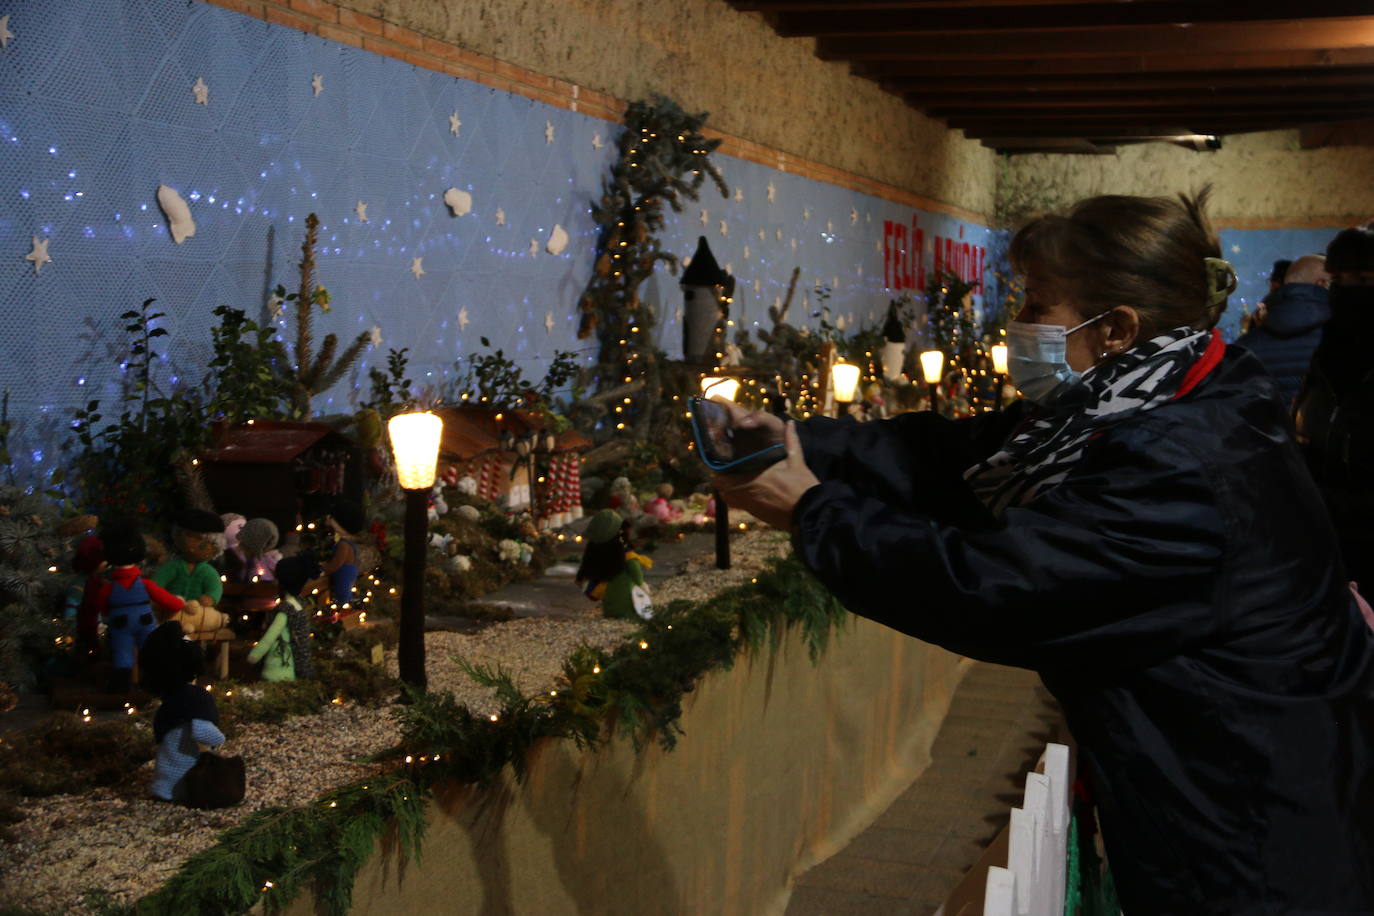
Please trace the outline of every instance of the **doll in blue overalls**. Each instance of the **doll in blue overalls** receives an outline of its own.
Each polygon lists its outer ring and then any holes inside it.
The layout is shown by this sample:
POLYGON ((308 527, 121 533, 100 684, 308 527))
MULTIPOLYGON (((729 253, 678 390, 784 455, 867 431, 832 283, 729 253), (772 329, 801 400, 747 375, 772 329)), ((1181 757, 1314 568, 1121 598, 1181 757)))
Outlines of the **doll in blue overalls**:
POLYGON ((107 636, 113 670, 109 685, 112 692, 122 693, 128 690, 137 651, 159 623, 158 611, 164 619, 182 610, 185 602, 142 575, 139 565, 145 555, 145 543, 140 532, 131 525, 110 525, 100 535, 108 568, 103 575, 92 578, 87 591, 88 607, 106 618, 107 636))

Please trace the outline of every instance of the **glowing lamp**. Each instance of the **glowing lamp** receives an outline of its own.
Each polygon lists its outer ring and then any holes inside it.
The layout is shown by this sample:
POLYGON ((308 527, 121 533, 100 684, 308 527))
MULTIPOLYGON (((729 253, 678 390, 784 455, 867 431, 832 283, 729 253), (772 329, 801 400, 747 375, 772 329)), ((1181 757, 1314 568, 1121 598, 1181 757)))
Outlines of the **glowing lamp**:
POLYGON ((920 355, 923 377, 928 384, 939 384, 942 378, 945 356, 941 350, 936 349, 923 351, 920 355))
POLYGON ((860 377, 861 371, 858 366, 842 362, 836 362, 831 369, 831 378, 835 401, 842 403, 849 403, 853 401, 860 377))
POLYGON ((702 377, 701 386, 704 397, 720 397, 733 403, 740 384, 737 379, 726 377, 708 377, 702 377))
POLYGON ((996 344, 991 347, 991 354, 995 374, 1004 375, 1008 373, 1008 347, 1004 344, 996 344))
POLYGON ((443 426, 442 420, 437 415, 426 412, 397 414, 389 421, 388 428, 394 456, 398 480, 401 487, 408 490, 427 490, 432 487, 436 476, 437 458, 443 426))

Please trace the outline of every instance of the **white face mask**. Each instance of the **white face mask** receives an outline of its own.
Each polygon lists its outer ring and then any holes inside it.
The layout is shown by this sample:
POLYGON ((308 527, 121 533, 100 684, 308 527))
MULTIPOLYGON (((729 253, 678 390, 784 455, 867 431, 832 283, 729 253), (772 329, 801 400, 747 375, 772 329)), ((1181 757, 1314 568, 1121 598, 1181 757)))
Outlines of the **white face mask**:
POLYGON ((1082 374, 1070 366, 1066 358, 1067 336, 1105 316, 1105 312, 1070 328, 1049 324, 1036 324, 1013 321, 1007 326, 1008 373, 1013 383, 1027 399, 1043 406, 1051 404, 1065 389, 1079 380, 1082 374))

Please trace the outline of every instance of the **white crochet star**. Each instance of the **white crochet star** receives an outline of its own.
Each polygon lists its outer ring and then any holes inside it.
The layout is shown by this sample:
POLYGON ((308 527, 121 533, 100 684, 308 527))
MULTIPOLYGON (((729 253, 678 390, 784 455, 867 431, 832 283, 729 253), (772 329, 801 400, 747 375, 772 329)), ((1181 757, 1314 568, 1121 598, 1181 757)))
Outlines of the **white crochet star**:
POLYGON ((546 144, 551 144, 554 142, 555 134, 555 128, 551 121, 546 121, 545 129, 544 133, 546 144))
POLYGON ((413 257, 410 270, 417 280, 426 273, 424 270, 422 265, 423 257, 413 257))
POLYGON ((312 75, 311 86, 313 91, 313 95, 317 97, 324 91, 324 77, 320 74, 317 73, 312 75))
POLYGON ((448 117, 450 133, 456 136, 460 135, 460 129, 462 125, 458 112, 456 111, 449 115, 448 117))
POLYGON ((506 226, 506 216, 505 211, 501 208, 497 208, 495 215, 495 222, 497 226, 506 226))
POLYGON ((545 316, 544 325, 547 333, 551 334, 555 325, 554 317, 552 311, 548 311, 545 316))
POLYGON ((767 187, 767 200, 772 203, 775 199, 776 191, 775 185, 770 181, 767 187))
POLYGON ((377 348, 382 344, 383 338, 380 326, 375 325, 370 329, 369 338, 372 348, 377 348))
POLYGON ((359 200, 355 207, 355 212, 359 223, 363 223, 368 222, 367 210, 368 204, 360 200, 359 200))
POLYGON ((32 251, 25 256, 25 260, 33 262, 36 275, 40 273, 42 266, 53 261, 48 252, 49 239, 40 239, 36 236, 32 236, 32 251))
POLYGON ((728 236, 729 233, 728 228, 728 224, 726 220, 722 219, 719 223, 719 231, 722 236, 728 236))
POLYGON ((600 150, 604 145, 604 141, 599 133, 594 133, 591 143, 593 149, 600 150))
POLYGON ((7 49, 8 41, 16 36, 12 33, 8 26, 10 15, 0 16, 0 49, 7 49))
POLYGON ((469 313, 465 305, 459 309, 457 319, 461 330, 465 330, 467 326, 470 322, 469 313))
POLYGON ((209 91, 208 85, 204 82, 203 77, 198 76, 192 88, 195 104, 208 105, 209 91))

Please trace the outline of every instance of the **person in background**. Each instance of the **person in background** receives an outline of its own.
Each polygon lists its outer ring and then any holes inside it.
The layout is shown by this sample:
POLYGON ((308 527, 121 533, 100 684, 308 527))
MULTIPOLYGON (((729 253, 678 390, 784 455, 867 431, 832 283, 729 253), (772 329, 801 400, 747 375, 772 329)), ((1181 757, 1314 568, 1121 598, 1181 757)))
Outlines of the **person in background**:
POLYGON ((1327 288, 1330 278, 1325 269, 1325 256, 1313 254, 1297 258, 1287 270, 1285 283, 1267 297, 1266 316, 1263 322, 1252 328, 1236 342, 1251 351, 1263 364, 1278 384, 1280 398, 1286 406, 1293 404, 1322 335, 1322 329, 1330 317, 1327 288))
POLYGON ((1374 225, 1369 224, 1341 231, 1327 247, 1326 269, 1330 275, 1330 316, 1295 405, 1296 433, 1338 532, 1348 572, 1367 595, 1374 591, 1374 225))
POLYGON ((1263 324, 1266 318, 1271 299, 1286 282, 1287 273, 1292 263, 1290 260, 1276 260, 1274 264, 1268 281, 1269 289, 1256 307, 1254 313, 1245 313, 1241 315, 1240 327, 1242 334, 1246 333, 1263 324))
POLYGON ((1265 299, 1277 292, 1283 285, 1290 281, 1287 274, 1293 264, 1291 260, 1281 259, 1274 262, 1269 280, 1269 289, 1265 299))
POLYGON ((1058 700, 1078 747, 1078 772, 1094 798, 1121 906, 1126 914, 1225 914, 1251 916, 1374 913, 1374 637, 1344 576, 1330 519, 1290 433, 1290 415, 1251 353, 1227 346, 1214 327, 1236 280, 1204 215, 1205 193, 1194 198, 1095 197, 1026 225, 1010 241, 1011 265, 1026 278, 1024 307, 1007 329, 1011 379, 1039 409, 1021 422, 1002 411, 951 422, 927 411, 864 424, 817 419, 798 424, 731 405, 733 422, 762 428, 787 445, 788 458, 754 475, 715 475, 714 484, 729 502, 792 534, 797 555, 850 611, 971 658, 1035 669, 1058 700))

